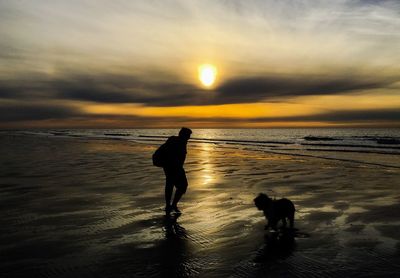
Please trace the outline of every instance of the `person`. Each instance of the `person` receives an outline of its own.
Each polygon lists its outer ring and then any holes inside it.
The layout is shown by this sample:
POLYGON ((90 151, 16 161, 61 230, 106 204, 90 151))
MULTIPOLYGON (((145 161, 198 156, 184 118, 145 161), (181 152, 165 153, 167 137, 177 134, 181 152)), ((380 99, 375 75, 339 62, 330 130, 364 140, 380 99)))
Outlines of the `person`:
POLYGON ((183 167, 186 158, 187 150, 187 143, 190 138, 192 131, 188 128, 183 127, 179 132, 179 136, 172 136, 168 138, 165 144, 165 162, 163 166, 164 173, 166 178, 165 189, 165 200, 166 204, 165 211, 168 215, 171 211, 175 211, 177 213, 181 213, 178 207, 178 203, 183 195, 185 194, 188 186, 188 182, 187 180, 185 171, 183 167), (171 202, 172 195, 174 187, 176 188, 174 197, 172 203, 171 202))

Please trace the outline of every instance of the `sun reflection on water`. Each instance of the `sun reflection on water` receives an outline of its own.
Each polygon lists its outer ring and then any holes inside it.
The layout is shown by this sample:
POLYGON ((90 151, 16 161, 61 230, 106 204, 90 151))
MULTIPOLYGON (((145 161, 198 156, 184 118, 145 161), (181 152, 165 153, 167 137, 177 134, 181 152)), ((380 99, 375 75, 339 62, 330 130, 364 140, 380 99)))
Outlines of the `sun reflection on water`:
POLYGON ((210 184, 215 183, 216 179, 215 173, 214 166, 211 162, 211 158, 212 146, 209 144, 201 144, 200 148, 201 147, 199 155, 203 163, 202 168, 199 174, 199 177, 201 181, 201 184, 205 185, 209 185, 210 184))

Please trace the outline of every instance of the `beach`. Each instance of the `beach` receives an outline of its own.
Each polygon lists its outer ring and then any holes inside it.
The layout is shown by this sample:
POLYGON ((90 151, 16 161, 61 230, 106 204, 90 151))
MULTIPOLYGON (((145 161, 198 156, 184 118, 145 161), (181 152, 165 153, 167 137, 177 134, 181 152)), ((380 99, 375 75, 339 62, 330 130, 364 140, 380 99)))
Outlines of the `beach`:
POLYGON ((0 272, 2 277, 400 277, 400 168, 331 159, 265 152, 219 145, 212 142, 189 142, 185 167, 190 187, 180 203, 181 215, 164 216, 164 174, 162 169, 152 165, 151 156, 157 147, 156 143, 113 140, 20 135, 14 136, 8 134, 0 136, 1 155, 0 186, 0 272), (264 230, 266 220, 254 205, 253 200, 261 191, 277 199, 285 197, 292 200, 296 207, 295 226, 298 230, 291 234, 279 234, 264 230))

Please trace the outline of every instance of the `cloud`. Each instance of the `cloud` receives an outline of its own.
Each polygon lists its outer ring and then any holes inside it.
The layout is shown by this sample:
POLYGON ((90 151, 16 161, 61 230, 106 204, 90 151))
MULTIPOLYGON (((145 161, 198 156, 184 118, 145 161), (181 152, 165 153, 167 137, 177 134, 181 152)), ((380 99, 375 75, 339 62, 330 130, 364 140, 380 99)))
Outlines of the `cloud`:
POLYGON ((75 108, 70 107, 62 105, 56 105, 34 104, 24 104, 21 103, 17 104, 0 104, 0 109, 3 111, 0 114, 0 122, 10 122, 27 121, 36 120, 59 119, 67 119, 72 117, 83 116, 81 112, 75 108))
MULTIPOLYGON (((272 0, 198 1, 175 0, 167 1, 86 1, 0 1, 0 25, 8 28, 0 28, 0 100, 19 102, 20 117, 14 110, 1 116, 3 121, 7 117, 15 120, 28 118, 69 117, 81 113, 64 105, 56 112, 49 105, 25 106, 27 102, 42 103, 68 101, 105 103, 138 103, 148 106, 170 107, 175 106, 251 103, 258 102, 287 102, 295 97, 322 95, 359 94, 372 90, 387 93, 399 89, 400 39, 400 2, 396 0, 352 0, 330 1, 320 0, 276 1, 272 0), (203 60, 220 66, 221 78, 219 85, 212 90, 205 90, 193 83, 188 82, 190 69, 195 69, 203 60), (163 73, 147 71, 163 68, 163 73), (355 69, 350 73, 342 69, 355 69)), ((361 114, 343 111, 342 115, 333 112, 318 116, 327 120, 355 118, 390 118, 396 111, 361 114)), ((303 121, 310 121, 319 115, 304 116, 303 121)))
POLYGON ((340 76, 334 75, 330 76, 310 75, 269 75, 230 79, 223 83, 213 91, 205 90, 188 83, 182 82, 177 77, 160 75, 156 76, 149 74, 145 75, 107 74, 80 74, 70 75, 66 73, 60 77, 40 76, 35 75, 29 78, 22 78, 18 80, 9 80, 0 82, 0 98, 42 100, 50 99, 61 100, 74 100, 104 103, 138 103, 148 106, 172 106, 250 103, 266 101, 286 101, 290 98, 303 96, 318 95, 349 94, 377 88, 383 89, 392 87, 400 78, 372 76, 340 76))
POLYGON ((79 76, 66 78, 52 82, 52 88, 55 93, 57 98, 65 99, 82 100, 106 103, 139 103, 152 106, 166 106, 193 105, 204 102, 203 97, 203 90, 187 83, 154 79, 154 81, 145 77, 122 75, 94 75, 90 76, 79 76))
POLYGON ((247 119, 247 121, 254 122, 320 122, 341 123, 370 122, 400 122, 400 107, 395 109, 380 109, 358 110, 342 110, 330 111, 322 113, 307 115, 300 116, 280 117, 256 118, 251 119, 247 119))
POLYGON ((41 126, 42 122, 54 127, 66 126, 73 127, 83 126, 111 127, 176 127, 182 125, 201 127, 244 126, 251 124, 267 125, 270 123, 284 123, 296 125, 298 123, 305 125, 312 122, 353 125, 358 123, 375 125, 379 123, 388 124, 400 124, 400 108, 386 109, 352 110, 334 110, 323 113, 295 116, 247 118, 241 117, 220 117, 210 118, 183 116, 156 116, 120 115, 104 113, 100 114, 93 114, 82 111, 75 106, 62 105, 58 102, 45 104, 36 102, 34 103, 24 102, 4 103, 0 103, 1 112, 0 116, 0 126, 19 126, 25 122, 35 123, 35 126, 41 126))
MULTIPOLYGON (((160 65, 186 63, 189 56, 196 59, 211 58, 207 53, 215 53, 216 58, 228 63, 238 61, 244 64, 250 60, 256 63, 258 67, 289 66, 298 70, 316 63, 320 65, 348 63, 362 66, 370 64, 393 66, 398 61, 400 20, 398 14, 400 7, 399 1, 355 0, 327 1, 323 0, 273 1, 248 0, 234 1, 187 1, 183 0, 167 1, 90 1, 86 0, 74 1, 45 1, 0 1, 0 24, 8 28, 0 28, 0 57, 9 57, 20 58, 22 63, 41 69, 43 65, 55 63, 73 63, 82 67, 99 62, 105 68, 110 65, 128 65, 155 64, 160 65)), ((254 69, 254 64, 250 63, 244 71, 254 69)), ((15 67, 16 61, 10 61, 4 66, 5 70, 11 62, 15 67)))
POLYGON ((289 97, 293 97, 317 95, 347 94, 359 91, 380 88, 385 88, 394 83, 393 79, 367 76, 318 76, 308 75, 279 76, 273 75, 271 76, 263 76, 244 78, 239 78, 228 81, 221 85, 217 90, 217 98, 219 103, 248 103, 273 99, 283 100, 289 97))
MULTIPOLYGON (((203 90, 193 85, 177 81, 167 81, 162 74, 151 79, 145 76, 105 74, 79 74, 71 75, 67 73, 63 73, 58 77, 54 77, 42 74, 38 75, 26 76, 11 80, 4 80, 0 81, 0 98, 18 100, 34 100, 38 101, 55 100, 74 100, 104 103, 141 103, 145 105, 164 106, 182 105, 202 103, 203 90)), ((169 80, 174 80, 174 78, 169 77, 169 80)))

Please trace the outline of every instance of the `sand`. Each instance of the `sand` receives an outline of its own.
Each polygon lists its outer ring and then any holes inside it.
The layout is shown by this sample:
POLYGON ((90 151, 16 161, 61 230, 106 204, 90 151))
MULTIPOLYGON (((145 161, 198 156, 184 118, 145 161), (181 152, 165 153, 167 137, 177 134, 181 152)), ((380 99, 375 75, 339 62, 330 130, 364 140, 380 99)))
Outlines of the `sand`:
POLYGON ((55 138, 5 135, 0 137, 0 251, 0 272, 3 277, 400 277, 400 169, 340 161, 266 153, 204 143, 190 143, 186 166, 189 188, 180 205, 183 214, 169 217, 164 216, 164 178, 162 169, 152 166, 151 157, 156 145, 113 140, 88 140, 76 138, 55 138), (260 191, 277 198, 290 198, 296 207, 295 233, 275 233, 264 230, 265 220, 252 201, 260 191))

